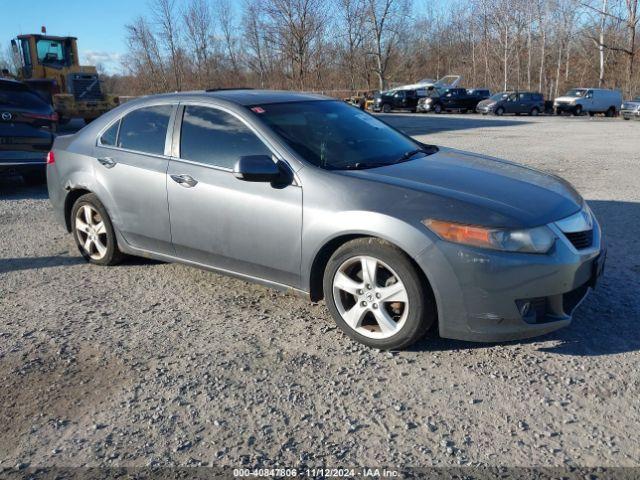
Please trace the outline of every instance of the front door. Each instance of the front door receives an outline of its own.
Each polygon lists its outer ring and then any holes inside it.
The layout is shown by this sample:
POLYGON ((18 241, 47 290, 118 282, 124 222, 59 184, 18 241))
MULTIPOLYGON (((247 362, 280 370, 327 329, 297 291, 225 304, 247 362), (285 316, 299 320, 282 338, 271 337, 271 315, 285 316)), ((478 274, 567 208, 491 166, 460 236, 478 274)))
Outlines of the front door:
POLYGON ((165 153, 169 120, 176 105, 165 104, 140 108, 130 112, 109 127, 101 136, 95 150, 96 163, 94 170, 98 183, 104 187, 104 194, 101 200, 105 205, 116 228, 122 235, 127 243, 136 248, 164 254, 172 254, 166 185, 166 173, 168 165, 168 157, 165 153))
POLYGON ((185 105, 182 113, 182 123, 179 135, 179 158, 170 160, 167 186, 173 243, 178 257, 216 268, 292 286, 299 285, 301 256, 302 188, 296 185, 275 186, 269 183, 244 181, 235 177, 232 170, 240 156, 274 154, 254 131, 234 114, 211 106, 185 105))

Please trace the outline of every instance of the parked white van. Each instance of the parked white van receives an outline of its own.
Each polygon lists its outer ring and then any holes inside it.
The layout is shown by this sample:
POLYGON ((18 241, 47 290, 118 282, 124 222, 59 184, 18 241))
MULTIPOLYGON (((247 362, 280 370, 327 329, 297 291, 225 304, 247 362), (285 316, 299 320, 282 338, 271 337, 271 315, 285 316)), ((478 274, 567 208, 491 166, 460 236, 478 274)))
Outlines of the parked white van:
POLYGON ((593 88, 576 88, 570 90, 563 96, 559 97, 554 100, 554 109, 557 115, 567 112, 577 115, 587 113, 592 116, 596 113, 603 113, 607 116, 611 117, 617 115, 623 100, 621 92, 612 90, 593 88))

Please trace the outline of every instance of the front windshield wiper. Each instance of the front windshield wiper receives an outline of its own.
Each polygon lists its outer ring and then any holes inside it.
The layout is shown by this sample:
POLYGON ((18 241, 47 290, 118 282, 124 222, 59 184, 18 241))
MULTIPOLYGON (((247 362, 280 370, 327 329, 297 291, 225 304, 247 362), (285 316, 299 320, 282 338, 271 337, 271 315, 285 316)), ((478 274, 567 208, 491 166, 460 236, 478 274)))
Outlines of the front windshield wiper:
POLYGON ((374 168, 386 166, 390 165, 393 163, 383 162, 385 163, 377 162, 357 162, 359 163, 344 165, 345 166, 336 167, 333 169, 342 170, 358 170, 374 168))

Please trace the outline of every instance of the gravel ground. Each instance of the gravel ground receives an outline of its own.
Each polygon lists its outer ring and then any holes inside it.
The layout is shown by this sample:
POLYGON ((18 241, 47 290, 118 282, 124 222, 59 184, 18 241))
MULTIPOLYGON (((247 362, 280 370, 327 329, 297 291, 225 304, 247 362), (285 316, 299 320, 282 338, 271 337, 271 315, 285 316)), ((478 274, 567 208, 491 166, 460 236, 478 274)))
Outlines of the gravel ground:
POLYGON ((580 307, 571 326, 536 340, 498 344, 474 344, 429 337, 410 351, 396 353, 377 352, 351 342, 337 330, 324 307, 265 288, 187 267, 135 259, 115 268, 91 267, 81 259, 70 236, 54 220, 43 188, 24 188, 16 178, 0 182, 0 468, 18 466, 145 466, 154 465, 301 466, 498 465, 521 466, 640 466, 639 426, 640 300, 640 122, 581 118, 487 118, 471 115, 424 115, 396 114, 387 119, 422 140, 516 160, 566 177, 588 200, 606 231, 610 251, 602 285, 580 307))

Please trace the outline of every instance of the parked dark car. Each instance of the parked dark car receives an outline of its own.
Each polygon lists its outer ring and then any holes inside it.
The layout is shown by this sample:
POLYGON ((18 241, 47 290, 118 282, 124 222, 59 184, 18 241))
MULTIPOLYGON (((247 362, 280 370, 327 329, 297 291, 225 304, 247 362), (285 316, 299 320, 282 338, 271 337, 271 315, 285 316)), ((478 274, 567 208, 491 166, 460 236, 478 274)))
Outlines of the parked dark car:
POLYGON ((395 90, 391 90, 379 93, 375 96, 373 106, 373 111, 378 112, 383 112, 387 113, 393 110, 406 110, 415 112, 417 107, 418 101, 422 97, 421 93, 426 94, 426 90, 406 89, 408 90, 399 89, 395 90))
POLYGON ((418 101, 417 108, 417 112, 429 112, 440 113, 444 111, 452 111, 454 110, 463 112, 474 111, 479 102, 488 96, 488 90, 467 90, 463 88, 450 88, 446 89, 432 88, 428 93, 426 97, 422 98, 418 101))
POLYGON ((27 183, 41 183, 45 181, 46 175, 46 157, 53 144, 57 115, 51 106, 41 97, 24 83, 8 79, 0 79, 0 176, 20 174, 27 183))
POLYGON ((526 114, 534 116, 545 112, 545 102, 542 94, 537 92, 527 92, 511 91, 496 94, 478 104, 477 111, 483 114, 493 113, 497 115, 510 114, 526 114))

